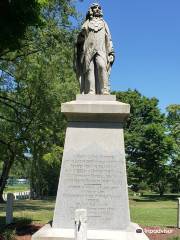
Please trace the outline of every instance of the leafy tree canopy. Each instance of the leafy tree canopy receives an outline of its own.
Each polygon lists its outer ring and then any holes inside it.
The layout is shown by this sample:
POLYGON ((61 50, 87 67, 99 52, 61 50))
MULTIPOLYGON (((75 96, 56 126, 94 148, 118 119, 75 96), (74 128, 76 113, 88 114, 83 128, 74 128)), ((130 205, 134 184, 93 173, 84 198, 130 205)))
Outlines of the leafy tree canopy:
POLYGON ((157 189, 162 195, 165 190, 168 180, 167 175, 169 168, 168 164, 173 150, 173 142, 172 137, 167 134, 166 123, 166 115, 161 113, 158 107, 158 100, 155 98, 148 98, 142 95, 136 90, 129 90, 126 92, 116 92, 117 97, 119 101, 129 103, 131 107, 131 111, 130 116, 125 127, 125 141, 127 157, 128 176, 129 184, 139 185, 145 182, 150 186, 153 186, 154 190, 157 189))
MULTIPOLYGON (((71 27, 69 16, 77 16, 71 1, 59 0, 51 0, 43 9, 43 15, 45 23, 41 28, 31 27, 26 30, 26 36, 20 49, 8 53, 4 55, 0 62, 0 133, 0 148, 2 148, 2 152, 0 160, 2 169, 0 177, 0 202, 3 190, 6 184, 6 181, 13 164, 21 162, 25 166, 26 172, 31 180, 31 186, 38 196, 40 196, 51 189, 46 185, 48 177, 44 167, 47 166, 51 167, 50 162, 46 160, 51 157, 56 160, 54 152, 57 148, 62 148, 64 141, 64 131, 66 122, 60 111, 61 103, 72 99, 78 90, 78 84, 73 69, 73 60, 74 38, 76 32, 71 27)), ((61 159, 61 155, 57 164, 60 165, 61 159)), ((57 178, 57 170, 53 177, 57 178)))
POLYGON ((62 24, 69 24, 68 18, 76 13, 75 9, 72 5, 72 0, 0 0, 0 30, 1 28, 0 35, 0 57, 6 53, 10 51, 20 49, 22 46, 22 40, 26 38, 26 31, 29 26, 41 27, 47 23, 47 19, 53 15, 48 15, 52 9, 51 13, 56 15, 56 20, 58 21, 60 20, 62 24), (56 14, 54 11, 55 8, 60 8, 56 10, 56 14))
POLYGON ((171 188, 173 192, 180 192, 180 105, 178 104, 172 104, 167 107, 167 118, 166 116, 167 124, 167 130, 168 134, 172 137, 174 150, 171 155, 171 162, 169 174, 169 180, 171 184, 172 187, 171 188))
POLYGON ((41 24, 40 13, 41 7, 44 3, 43 1, 33 0, 1 0, 0 3, 0 30, 1 28, 0 35, 0 53, 3 53, 3 51, 17 49, 20 45, 20 41, 24 36, 27 27, 33 25, 37 25, 41 24))

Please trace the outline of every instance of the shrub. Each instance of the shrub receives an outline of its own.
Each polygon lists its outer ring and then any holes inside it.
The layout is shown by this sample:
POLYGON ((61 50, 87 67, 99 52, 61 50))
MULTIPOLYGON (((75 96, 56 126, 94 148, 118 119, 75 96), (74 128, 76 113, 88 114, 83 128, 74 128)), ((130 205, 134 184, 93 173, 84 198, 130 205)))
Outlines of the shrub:
POLYGON ((16 240, 16 239, 15 235, 16 231, 11 229, 6 229, 2 234, 0 237, 0 239, 5 240, 16 240))

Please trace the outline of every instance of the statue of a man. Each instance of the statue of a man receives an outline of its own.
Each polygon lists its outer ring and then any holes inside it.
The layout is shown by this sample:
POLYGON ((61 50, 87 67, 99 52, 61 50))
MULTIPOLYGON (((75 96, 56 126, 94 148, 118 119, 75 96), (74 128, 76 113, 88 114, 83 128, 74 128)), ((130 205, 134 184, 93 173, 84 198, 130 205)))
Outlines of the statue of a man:
POLYGON ((75 53, 75 67, 78 79, 79 79, 81 92, 83 94, 110 94, 109 83, 109 76, 112 65, 114 61, 114 53, 113 46, 109 29, 107 23, 103 19, 103 15, 101 7, 98 3, 93 3, 90 7, 86 17, 86 20, 82 26, 81 31, 78 36, 76 46, 75 53))

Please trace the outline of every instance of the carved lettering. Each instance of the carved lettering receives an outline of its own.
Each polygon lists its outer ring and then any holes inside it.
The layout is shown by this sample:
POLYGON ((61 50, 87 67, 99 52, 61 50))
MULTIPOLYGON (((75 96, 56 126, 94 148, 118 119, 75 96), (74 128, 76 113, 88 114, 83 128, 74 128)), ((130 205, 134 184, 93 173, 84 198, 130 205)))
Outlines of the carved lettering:
MULTIPOLYGON (((87 154, 75 154, 72 159, 64 159, 64 169, 65 173, 63 181, 63 185, 66 186, 63 196, 67 201, 71 201, 71 208, 72 216, 74 209, 81 207, 87 208, 87 212, 89 217, 89 221, 106 221, 104 222, 110 221, 110 216, 112 216, 115 209, 115 203, 120 197, 119 193, 119 189, 123 187, 121 174, 124 168, 123 163, 120 158, 124 156, 105 155, 87 154)), ((122 203, 118 203, 119 205, 122 203)))

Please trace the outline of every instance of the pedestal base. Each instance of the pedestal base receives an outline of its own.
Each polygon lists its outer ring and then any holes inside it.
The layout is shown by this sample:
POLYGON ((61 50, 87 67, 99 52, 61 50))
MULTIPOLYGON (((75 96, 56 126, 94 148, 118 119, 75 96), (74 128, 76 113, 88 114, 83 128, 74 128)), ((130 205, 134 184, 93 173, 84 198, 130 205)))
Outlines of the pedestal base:
POLYGON ((130 219, 128 197, 126 169, 125 158, 123 126, 125 120, 129 115, 130 105, 116 101, 114 96, 110 95, 106 96, 100 95, 79 95, 75 101, 62 104, 61 112, 64 112, 68 120, 60 178, 53 220, 52 228, 67 229, 74 229, 74 213, 76 209, 87 209, 87 226, 88 230, 104 230, 108 229, 112 231, 123 230, 127 228, 130 224, 130 219))
MULTIPOLYGON (((88 230, 87 235, 87 239, 90 240, 148 240, 148 238, 143 232, 143 230, 141 234, 136 232, 137 229, 142 229, 136 224, 132 223, 128 229, 121 231, 100 230, 88 230)), ((32 240, 74 240, 74 229, 66 229, 52 228, 50 224, 47 224, 36 233, 32 236, 32 240)))
POLYGON ((141 229, 138 225, 130 222, 126 168, 124 145, 124 141, 123 126, 130 112, 130 105, 118 102, 114 96, 78 95, 75 101, 62 104, 62 109, 68 120, 62 164, 59 184, 52 226, 48 224, 31 237, 34 240, 70 240, 74 239, 74 214, 76 209, 87 209, 87 240, 148 240, 147 236, 141 231, 136 232, 141 229))

